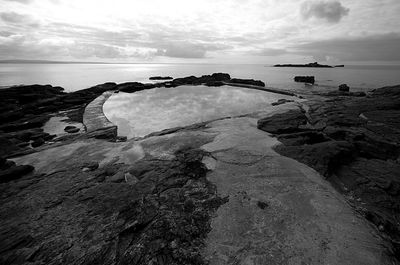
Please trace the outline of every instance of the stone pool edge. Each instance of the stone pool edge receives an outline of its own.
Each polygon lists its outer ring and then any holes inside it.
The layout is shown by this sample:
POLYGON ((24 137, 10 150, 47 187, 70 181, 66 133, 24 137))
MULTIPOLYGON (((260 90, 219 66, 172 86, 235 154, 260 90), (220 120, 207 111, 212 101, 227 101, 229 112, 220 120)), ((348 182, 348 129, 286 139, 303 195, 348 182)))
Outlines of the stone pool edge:
MULTIPOLYGON (((104 103, 115 93, 115 90, 105 92, 96 98, 86 106, 83 116, 83 124, 86 128, 86 132, 89 137, 92 136, 96 138, 104 138, 114 140, 116 140, 118 136, 118 126, 112 123, 106 116, 103 110, 104 103)), ((223 82, 225 86, 238 87, 259 90, 267 92, 295 97, 299 97, 297 94, 284 90, 272 88, 268 88, 259 86, 244 84, 237 83, 223 82)), ((183 127, 171 128, 163 130, 159 132, 154 132, 150 134, 139 138, 146 138, 150 136, 161 134, 167 134, 171 131, 176 131, 188 126, 183 127)), ((204 124, 213 121, 199 123, 204 125, 204 124)), ((200 124, 198 124, 188 125, 191 126, 196 126, 200 124)))
POLYGON ((92 135, 96 138, 104 138, 116 140, 117 136, 117 131, 118 127, 109 120, 105 115, 103 110, 103 106, 106 101, 114 94, 114 91, 107 91, 102 94, 96 98, 86 106, 83 116, 83 123, 86 129, 86 134, 92 135))

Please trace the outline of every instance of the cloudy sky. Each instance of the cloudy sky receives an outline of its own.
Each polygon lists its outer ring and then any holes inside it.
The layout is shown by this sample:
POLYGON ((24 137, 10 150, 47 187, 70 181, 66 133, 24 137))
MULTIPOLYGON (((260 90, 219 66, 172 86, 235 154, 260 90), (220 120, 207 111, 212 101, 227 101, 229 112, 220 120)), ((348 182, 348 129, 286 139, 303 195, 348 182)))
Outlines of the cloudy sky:
POLYGON ((293 62, 300 63, 312 61, 335 63, 355 62, 360 64, 377 63, 400 63, 400 0, 167 0, 0 0, 0 59, 35 59, 81 61, 140 62, 188 62, 221 63, 284 63, 293 62))

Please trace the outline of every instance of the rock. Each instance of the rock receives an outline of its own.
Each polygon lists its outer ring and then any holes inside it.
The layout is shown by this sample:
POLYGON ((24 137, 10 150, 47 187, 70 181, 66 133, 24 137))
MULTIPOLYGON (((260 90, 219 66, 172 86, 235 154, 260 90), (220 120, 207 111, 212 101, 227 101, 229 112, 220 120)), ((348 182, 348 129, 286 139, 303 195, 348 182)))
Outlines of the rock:
POLYGON ((340 85, 339 86, 339 91, 345 92, 349 92, 350 88, 347 84, 342 84, 340 85))
POLYGON ((35 140, 31 143, 32 147, 37 148, 35 147, 43 146, 41 145, 45 144, 45 140, 43 138, 39 138, 35 140))
POLYGON ((17 145, 5 137, 1 137, 0 135, 0 156, 7 157, 8 157, 8 155, 21 151, 21 148, 17 145))
POLYGON ((134 185, 139 181, 135 176, 128 172, 129 173, 125 173, 124 176, 125 181, 127 184, 134 185))
POLYGON ((296 109, 294 110, 290 110, 284 113, 277 114, 258 120, 257 124, 257 128, 264 131, 274 134, 289 133, 304 131, 299 126, 307 124, 307 119, 305 115, 301 109, 296 109))
POLYGON ((109 126, 111 127, 107 127, 90 132, 86 133, 85 136, 85 137, 90 138, 101 139, 113 141, 116 141, 117 137, 117 126, 109 126))
MULTIPOLYGON (((220 198, 214 185, 206 179, 207 170, 201 162, 204 152, 196 149, 186 149, 175 153, 174 159, 170 161, 162 161, 149 155, 144 160, 136 162, 134 166, 143 169, 140 175, 134 175, 141 180, 134 185, 109 182, 99 182, 97 178, 90 178, 81 171, 81 166, 71 163, 67 171, 56 171, 51 174, 41 175, 1 185, 2 196, 0 196, 1 212, 0 232, 1 264, 109 264, 206 264, 202 252, 207 234, 211 231, 211 222, 216 211, 226 200, 220 198), (187 203, 185 194, 189 194, 191 202, 187 203)), ((121 168, 118 172, 127 172, 121 168)))
POLYGON ((330 96, 341 96, 358 97, 364 97, 368 95, 364 92, 350 92, 342 91, 336 90, 338 91, 332 91, 325 93, 325 95, 330 96))
POLYGON ((97 169, 98 167, 99 169, 99 163, 95 161, 91 161, 89 162, 85 162, 82 166, 82 171, 92 171, 97 169))
POLYGON ((327 177, 333 172, 338 169, 341 164, 350 162, 353 158, 354 148, 351 144, 345 141, 327 141, 323 142, 309 145, 291 146, 278 146, 274 149, 281 154, 293 158, 305 164, 310 165, 315 169, 321 174, 327 177))
POLYGON ((207 86, 214 87, 219 87, 225 85, 224 82, 218 81, 210 81, 204 84, 207 86))
POLYGON ((320 143, 332 140, 332 139, 326 136, 325 134, 318 131, 305 131, 305 132, 286 134, 282 134, 278 136, 278 140, 284 144, 286 146, 293 146, 308 145, 313 144, 320 143))
POLYGON ((272 106, 282 105, 283 104, 291 102, 294 102, 294 100, 280 99, 276 102, 271 103, 272 106))
POLYGON ((80 129, 74 126, 66 126, 64 129, 65 132, 70 133, 76 133, 80 131, 80 129))
POLYGON ((116 141, 117 142, 126 142, 127 140, 127 136, 117 136, 116 141))
POLYGON ((145 88, 144 84, 137 82, 128 82, 126 83, 118 84, 115 88, 116 90, 127 93, 133 93, 139 91, 146 89, 145 88))
POLYGON ((239 79, 235 78, 228 81, 231 83, 239 84, 252 85, 256 86, 265 87, 265 83, 259 80, 247 79, 239 79))
POLYGON ((34 170, 34 167, 30 165, 24 165, 16 166, 14 165, 4 170, 0 170, 0 183, 3 183, 18 179, 34 170))
POLYGON ((265 209, 269 206, 268 203, 261 201, 257 201, 257 205, 260 209, 264 210, 265 209))
POLYGON ((214 81, 229 81, 231 78, 229 74, 225 73, 213 73, 211 76, 211 77, 213 80, 214 81))
POLYGON ((154 77, 150 77, 149 80, 172 80, 173 78, 169 76, 152 76, 154 77))
POLYGON ((0 166, 0 170, 5 170, 15 166, 16 165, 14 161, 8 160, 7 160, 0 166))
POLYGON ((112 176, 111 177, 107 177, 106 180, 107 182, 120 183, 125 182, 125 172, 121 171, 122 172, 118 172, 112 176))
POLYGON ((333 68, 332 66, 326 65, 322 65, 316 62, 312 63, 304 64, 278 64, 273 66, 276 67, 292 67, 309 68, 333 68))
POLYGON ((297 82, 301 82, 305 83, 314 84, 315 82, 315 77, 313 76, 295 76, 294 81, 297 82))
MULTIPOLYGON (((395 255, 400 256, 400 240, 400 230, 398 224, 400 217, 400 165, 398 161, 400 156, 400 86, 394 86, 377 89, 367 97, 351 96, 356 92, 338 91, 326 94, 330 99, 322 102, 312 101, 308 102, 308 108, 307 118, 309 123, 308 130, 303 132, 279 133, 278 138, 283 144, 275 147, 276 152, 295 159, 315 169, 323 175, 341 192, 347 195, 351 194, 354 207, 364 214, 365 218, 381 229, 392 245, 395 255)), ((271 128, 277 133, 277 128, 271 128)), ((296 117, 291 122, 295 123, 296 117)), ((268 122, 266 125, 272 127, 268 122)), ((267 131, 272 129, 266 127, 267 131)))

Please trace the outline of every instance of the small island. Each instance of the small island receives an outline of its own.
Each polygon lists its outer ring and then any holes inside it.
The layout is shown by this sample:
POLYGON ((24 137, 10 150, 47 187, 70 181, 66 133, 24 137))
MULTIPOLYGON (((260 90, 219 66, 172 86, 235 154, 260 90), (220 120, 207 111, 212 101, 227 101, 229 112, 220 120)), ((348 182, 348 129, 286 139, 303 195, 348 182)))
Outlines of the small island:
POLYGON ((328 65, 324 65, 317 63, 319 62, 313 62, 315 63, 301 64, 278 64, 273 66, 276 67, 289 67, 306 68, 335 68, 332 66, 328 65))
POLYGON ((174 78, 170 76, 153 76, 148 79, 150 80, 171 80, 174 78))

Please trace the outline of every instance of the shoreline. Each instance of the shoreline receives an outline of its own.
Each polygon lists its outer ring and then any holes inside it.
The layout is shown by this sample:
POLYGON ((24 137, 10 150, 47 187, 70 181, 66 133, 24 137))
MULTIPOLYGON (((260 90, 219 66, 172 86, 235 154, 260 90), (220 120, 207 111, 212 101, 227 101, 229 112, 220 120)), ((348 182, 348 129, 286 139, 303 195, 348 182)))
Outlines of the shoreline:
MULTIPOLYGON (((399 144, 382 141, 380 134, 391 128, 396 136, 396 120, 400 115, 395 109, 400 87, 379 88, 367 96, 355 97, 350 93, 296 95, 305 99, 300 106, 295 102, 280 102, 274 113, 260 113, 211 121, 152 133, 139 139, 117 142, 116 127, 103 115, 102 104, 116 90, 134 92, 154 87, 205 84, 211 86, 232 85, 284 94, 288 92, 248 84, 228 83, 226 74, 216 74, 211 76, 179 78, 172 81, 155 84, 145 84, 133 82, 121 84, 109 83, 67 94, 51 86, 41 86, 42 92, 34 94, 28 86, 22 100, 37 99, 36 103, 16 108, 2 117, 2 128, 10 131, 0 134, 17 139, 11 144, 33 142, 35 137, 50 137, 34 127, 44 123, 55 113, 64 110, 67 118, 86 124, 88 132, 66 135, 51 145, 52 138, 36 148, 36 154, 21 153, 12 161, 33 166, 35 170, 1 182, 3 213, 9 223, 20 224, 21 231, 2 223, 9 244, 22 237, 32 237, 19 247, 30 250, 21 256, 20 248, 6 250, 2 255, 9 259, 19 254, 21 259, 51 259, 53 251, 58 255, 75 259, 72 253, 78 249, 93 262, 100 256, 110 261, 138 258, 149 261, 160 251, 165 251, 167 259, 191 264, 208 260, 221 265, 212 255, 200 251, 205 243, 207 251, 213 250, 229 258, 240 245, 232 244, 232 253, 227 255, 216 240, 221 232, 236 233, 235 229, 217 225, 219 220, 237 220, 230 218, 237 200, 251 210, 250 218, 284 218, 275 213, 286 212, 285 226, 295 225, 288 216, 308 219, 293 207, 295 197, 305 201, 300 207, 310 207, 320 215, 326 214, 316 226, 335 225, 334 213, 318 206, 308 197, 300 197, 306 191, 319 198, 319 188, 312 192, 298 184, 312 174, 315 183, 330 182, 336 191, 329 192, 328 196, 336 192, 342 194, 342 199, 337 200, 335 195, 329 200, 333 207, 344 207, 346 213, 341 223, 359 239, 347 241, 363 254, 353 257, 334 234, 326 233, 318 234, 329 247, 309 253, 313 259, 322 259, 327 263, 338 262, 331 257, 327 259, 324 252, 338 251, 357 264, 368 257, 373 264, 389 264, 399 258, 397 241, 400 234, 390 225, 392 220, 378 210, 377 202, 361 194, 395 199, 400 192, 397 180, 393 178, 398 173, 384 171, 390 182, 382 185, 380 175, 388 165, 399 167, 399 161, 392 159, 400 154, 399 144), (259 193, 246 183, 238 194, 232 182, 220 185, 230 176, 243 171, 243 178, 260 183, 267 190, 272 187, 269 178, 271 167, 276 169, 284 187, 290 187, 294 197, 284 198, 285 191, 275 190, 274 200, 263 192, 259 193), (363 186, 356 181, 342 186, 344 180, 340 172, 331 173, 331 164, 348 173, 348 168, 356 169, 376 161, 380 163, 368 177, 371 185, 363 186), (31 222, 30 226, 37 234, 44 235, 48 232, 43 227, 49 225, 55 229, 47 240, 37 243, 24 223, 27 219, 31 222), (65 248, 68 243, 64 238, 54 243, 50 238, 65 236, 58 226, 67 226, 75 243, 70 252, 65 248), (296 181, 281 180, 294 173, 284 171, 285 162, 293 166, 292 170, 306 173, 296 181), (363 153, 374 154, 376 146, 391 152, 390 162, 384 162, 386 157, 368 157, 363 153), (96 241, 90 235, 77 233, 83 228, 94 230, 96 241), (87 243, 96 245, 98 250, 94 256, 88 252, 87 243), (149 248, 138 249, 126 242, 140 242, 149 248), (263 149, 265 141, 277 143, 273 149, 263 149), (374 183, 381 186, 386 195, 376 194, 374 183), (362 243, 364 239, 377 248, 369 251, 362 243), (162 235, 163 244, 158 244, 152 233, 162 235), (32 201, 38 201, 37 208, 24 208, 32 201), (382 120, 382 113, 392 113, 389 120, 382 120), (182 227, 181 234, 166 227, 182 227), (28 117, 22 116, 15 110, 28 111, 28 117), (259 168, 269 163, 273 166, 259 172, 259 168), (15 217, 9 213, 18 209, 21 215, 15 217), (45 218, 36 219, 35 215, 39 210, 45 218), (116 245, 118 250, 114 251, 105 242, 116 245), (22 123, 6 122, 18 117, 22 123), (278 205, 286 205, 285 211, 278 211, 278 205), (352 217, 358 219, 356 227, 351 224, 352 217), (309 152, 317 158, 307 160, 309 152), (259 174, 263 178, 253 179, 253 174, 259 174), (375 234, 367 239, 362 234, 375 234), (34 250, 38 243, 43 245, 38 250, 34 250), (255 172, 247 171, 252 164, 255 172), (194 228, 199 234, 191 234, 194 228), (366 220, 377 228, 370 227, 366 220), (231 166, 237 168, 230 173, 231 166), (368 121, 374 121, 367 128, 368 121), (225 191, 232 186, 232 192, 225 191), (368 137, 360 138, 360 133, 368 137), (385 107, 382 111, 379 104, 385 107)), ((296 256, 296 242, 287 230, 285 242, 293 242, 292 246, 280 246, 288 257, 292 255, 301 260, 303 256, 296 256)), ((244 252, 251 257, 257 250, 250 247, 244 252)), ((274 262, 282 262, 286 256, 276 256, 274 262)), ((282 230, 263 227, 272 234, 282 230)), ((266 246, 270 245, 269 237, 263 236, 266 246)), ((298 222, 297 227, 301 227, 309 221, 298 222)), ((330 190, 327 184, 315 184, 330 190)), ((259 81, 242 79, 250 83, 259 81)))

